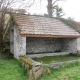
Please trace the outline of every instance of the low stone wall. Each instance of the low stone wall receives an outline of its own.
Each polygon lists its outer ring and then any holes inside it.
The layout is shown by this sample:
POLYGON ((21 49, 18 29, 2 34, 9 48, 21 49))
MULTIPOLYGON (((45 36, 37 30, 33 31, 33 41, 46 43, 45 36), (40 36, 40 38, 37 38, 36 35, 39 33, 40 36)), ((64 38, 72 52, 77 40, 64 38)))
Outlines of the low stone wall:
MULTIPOLYGON (((49 67, 56 69, 57 69, 64 65, 64 64, 68 64, 73 63, 74 64, 76 62, 80 62, 80 59, 76 60, 67 61, 63 62, 59 62, 51 64, 42 64, 33 60, 30 58, 25 57, 21 57, 19 58, 21 63, 22 63, 22 66, 26 67, 26 66, 31 65, 32 67, 30 70, 28 67, 27 77, 28 75, 29 80, 38 80, 38 78, 40 78, 42 76, 46 75, 47 73, 47 75, 51 73, 51 71, 49 67), (37 64, 36 65, 36 63, 37 63, 37 64), (27 64, 28 64, 29 65, 27 65, 27 64)), ((63 68, 64 68, 64 67, 63 66, 63 68)))
POLYGON ((51 64, 42 64, 45 66, 51 67, 56 69, 60 68, 63 64, 68 64, 78 62, 80 62, 80 59, 76 60, 74 60, 62 62, 59 62, 51 64))
POLYGON ((55 68, 59 68, 64 64, 69 64, 77 62, 80 62, 80 59, 67 61, 63 62, 59 62, 50 64, 43 64, 39 62, 37 62, 30 58, 24 57, 20 57, 19 59, 22 64, 23 67, 24 66, 25 67, 27 63, 30 67, 31 65, 34 70, 35 70, 39 68, 39 66, 46 66, 51 67, 57 69, 55 68), (23 64, 24 64, 25 65, 23 65, 23 64))
POLYGON ((30 54, 26 55, 26 57, 35 58, 35 57, 38 58, 48 56, 58 56, 62 55, 60 56, 69 55, 69 52, 57 52, 55 53, 48 53, 36 54, 30 54))
POLYGON ((77 51, 78 55, 80 55, 80 50, 77 51))
POLYGON ((19 60, 21 63, 23 67, 27 68, 27 72, 28 70, 27 75, 29 79, 30 80, 38 80, 38 77, 39 79, 42 75, 43 76, 47 74, 51 74, 50 73, 49 69, 47 69, 43 68, 41 63, 35 61, 30 58, 28 58, 24 56, 20 56, 19 59, 19 60))

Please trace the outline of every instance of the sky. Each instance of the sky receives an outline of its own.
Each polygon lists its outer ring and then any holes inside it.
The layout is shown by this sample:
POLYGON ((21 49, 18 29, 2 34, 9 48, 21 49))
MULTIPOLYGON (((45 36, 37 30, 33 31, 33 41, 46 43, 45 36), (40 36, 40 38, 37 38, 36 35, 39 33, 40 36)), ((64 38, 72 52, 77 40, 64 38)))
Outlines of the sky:
POLYGON ((80 22, 80 0, 66 0, 63 4, 63 1, 60 5, 63 9, 64 13, 65 11, 65 15, 66 19, 68 17, 74 18, 73 19, 80 22))
MULTIPOLYGON (((80 22, 80 8, 79 10, 80 6, 80 0, 68 0, 64 1, 59 1, 57 4, 61 7, 62 7, 65 14, 64 18, 69 18, 70 17, 75 20, 79 22, 80 22)), ((47 3, 47 1, 46 0, 42 0, 42 3, 37 5, 34 5, 34 7, 31 7, 29 11, 31 14, 37 13, 35 14, 42 14, 47 13, 47 7, 46 9, 47 3)), ((38 0, 37 1, 36 3, 39 3, 38 0)))

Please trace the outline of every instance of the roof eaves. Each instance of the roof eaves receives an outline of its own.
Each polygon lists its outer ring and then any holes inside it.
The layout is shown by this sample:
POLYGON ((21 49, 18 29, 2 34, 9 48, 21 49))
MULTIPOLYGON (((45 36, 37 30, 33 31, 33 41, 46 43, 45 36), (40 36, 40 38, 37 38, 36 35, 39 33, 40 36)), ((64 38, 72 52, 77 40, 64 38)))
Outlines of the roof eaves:
POLYGON ((58 38, 76 38, 80 37, 80 35, 54 35, 42 34, 20 34, 21 36, 28 37, 45 37, 58 38))

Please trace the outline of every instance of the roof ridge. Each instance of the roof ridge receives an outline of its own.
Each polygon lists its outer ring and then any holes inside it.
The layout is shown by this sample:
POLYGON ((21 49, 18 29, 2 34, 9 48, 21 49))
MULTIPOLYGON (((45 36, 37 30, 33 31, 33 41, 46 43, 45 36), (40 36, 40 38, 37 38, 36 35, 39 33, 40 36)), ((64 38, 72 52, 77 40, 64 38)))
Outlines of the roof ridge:
POLYGON ((33 15, 35 14, 31 15, 27 14, 15 13, 11 13, 14 15, 18 15, 16 16, 22 15, 29 16, 40 17, 49 18, 53 18, 58 19, 55 17, 50 17, 42 15, 33 15))

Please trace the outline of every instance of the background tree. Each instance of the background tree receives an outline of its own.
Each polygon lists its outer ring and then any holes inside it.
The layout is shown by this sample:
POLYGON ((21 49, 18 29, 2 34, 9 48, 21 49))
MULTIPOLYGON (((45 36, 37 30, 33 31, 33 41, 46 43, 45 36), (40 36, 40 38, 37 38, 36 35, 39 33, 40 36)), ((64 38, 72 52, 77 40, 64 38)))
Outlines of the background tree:
POLYGON ((56 17, 62 17, 64 14, 62 7, 59 7, 57 4, 56 9, 56 17))
POLYGON ((52 17, 52 12, 53 14, 52 10, 53 10, 52 0, 48 0, 48 4, 47 9, 49 18, 50 17, 52 17))
POLYGON ((74 18, 70 17, 67 19, 69 22, 70 23, 74 26, 74 29, 80 33, 80 22, 75 21, 74 18))
POLYGON ((48 17, 52 17, 55 13, 56 11, 56 16, 58 17, 62 16, 63 11, 62 8, 61 8, 56 4, 58 1, 62 1, 60 0, 47 0, 48 2, 47 10, 48 12, 48 17))

